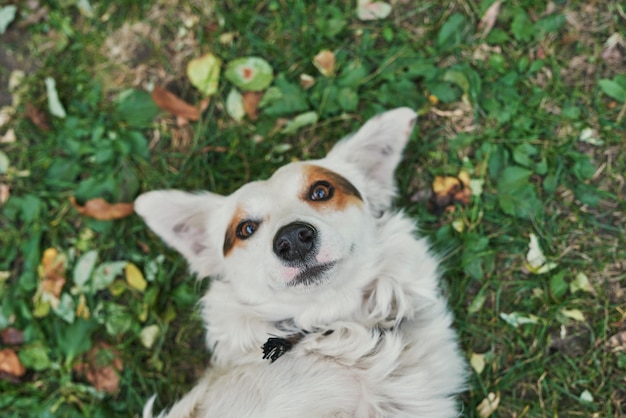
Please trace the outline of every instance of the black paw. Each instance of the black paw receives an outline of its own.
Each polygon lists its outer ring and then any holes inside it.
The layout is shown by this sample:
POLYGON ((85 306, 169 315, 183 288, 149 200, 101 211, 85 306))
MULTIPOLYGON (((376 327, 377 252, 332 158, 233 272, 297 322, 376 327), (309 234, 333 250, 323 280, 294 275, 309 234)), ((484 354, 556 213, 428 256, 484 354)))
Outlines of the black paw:
POLYGON ((269 359, 272 363, 288 351, 293 348, 293 343, 287 339, 283 338, 271 337, 267 341, 262 347, 263 353, 263 359, 269 359))

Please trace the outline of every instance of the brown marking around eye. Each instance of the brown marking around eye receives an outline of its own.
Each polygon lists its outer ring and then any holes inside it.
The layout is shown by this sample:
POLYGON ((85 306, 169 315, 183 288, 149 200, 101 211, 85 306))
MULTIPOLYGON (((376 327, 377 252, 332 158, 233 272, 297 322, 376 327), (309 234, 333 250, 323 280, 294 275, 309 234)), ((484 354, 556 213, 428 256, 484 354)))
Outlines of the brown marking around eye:
POLYGON ((362 206, 363 202, 362 196, 356 187, 344 177, 333 171, 316 165, 306 165, 304 169, 305 180, 300 199, 316 208, 327 210, 344 210, 350 205, 362 206), (330 199, 322 201, 312 201, 309 195, 311 186, 320 181, 326 181, 333 187, 334 191, 333 195, 330 199))
POLYGON ((243 241, 237 238, 237 228, 239 224, 242 220, 246 219, 246 214, 241 208, 237 208, 230 223, 227 228, 225 234, 223 249, 223 253, 226 258, 229 254, 235 247, 243 244, 243 241))

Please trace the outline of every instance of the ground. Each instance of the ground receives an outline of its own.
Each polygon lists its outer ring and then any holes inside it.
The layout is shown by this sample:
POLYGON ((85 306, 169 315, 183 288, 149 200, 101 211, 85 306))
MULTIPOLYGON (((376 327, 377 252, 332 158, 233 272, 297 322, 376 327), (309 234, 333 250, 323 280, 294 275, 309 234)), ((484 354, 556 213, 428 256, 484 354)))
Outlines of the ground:
POLYGON ((266 177, 286 161, 322 156, 336 140, 381 110, 407 105, 419 111, 419 122, 398 172, 398 206, 416 218, 443 260, 444 285, 471 370, 467 393, 462 394, 463 416, 500 417, 568 416, 621 417, 626 416, 626 179, 626 10, 620 2, 460 1, 426 2, 390 1, 390 14, 364 21, 355 2, 311 2, 278 0, 260 2, 179 0, 74 2, 14 1, 16 14, 0 37, 0 295, 0 406, 5 416, 137 416, 147 397, 159 393, 158 407, 167 405, 187 391, 209 362, 195 305, 208 283, 189 276, 184 261, 149 232, 127 204, 142 191, 168 187, 229 193, 252 178, 266 177), (247 92, 226 73, 230 62, 255 55, 270 64, 274 78, 258 92, 247 92), (188 63, 209 54, 222 61, 215 91, 199 90, 187 75, 188 63), (97 197, 115 205, 115 220, 107 220, 112 208, 87 204, 97 197))

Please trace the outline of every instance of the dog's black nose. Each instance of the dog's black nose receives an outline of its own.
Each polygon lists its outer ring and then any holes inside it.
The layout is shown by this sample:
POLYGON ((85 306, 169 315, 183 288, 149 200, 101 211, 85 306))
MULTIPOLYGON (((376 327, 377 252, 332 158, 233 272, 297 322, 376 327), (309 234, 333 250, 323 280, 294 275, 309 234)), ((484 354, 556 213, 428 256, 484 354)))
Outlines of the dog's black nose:
POLYGON ((311 253, 315 246, 315 242, 317 233, 314 227, 308 224, 299 222, 294 222, 279 229, 274 239, 273 248, 276 255, 280 258, 286 261, 305 260, 307 255, 311 253))

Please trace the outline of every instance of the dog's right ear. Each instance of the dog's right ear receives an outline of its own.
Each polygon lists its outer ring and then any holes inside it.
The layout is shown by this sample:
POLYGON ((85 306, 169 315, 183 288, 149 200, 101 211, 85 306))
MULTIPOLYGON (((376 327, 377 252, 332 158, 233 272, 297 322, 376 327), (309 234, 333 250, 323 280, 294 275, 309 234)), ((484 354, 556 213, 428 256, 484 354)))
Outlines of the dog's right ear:
POLYGON ((334 159, 346 162, 358 168, 367 180, 365 192, 372 208, 376 211, 386 210, 390 205, 395 191, 394 182, 394 172, 401 159, 403 150, 415 125, 417 115, 412 109, 404 107, 382 113, 370 119, 355 133, 345 138, 335 145, 326 157, 330 160, 334 159))
POLYGON ((210 193, 196 194, 188 193, 176 190, 158 190, 142 194, 136 199, 134 204, 135 212, 141 216, 149 227, 169 245, 181 253, 187 260, 192 271, 196 272, 201 277, 219 274, 221 259, 221 253, 214 242, 215 234, 211 230, 211 219, 223 203, 224 197, 219 195, 210 193))

